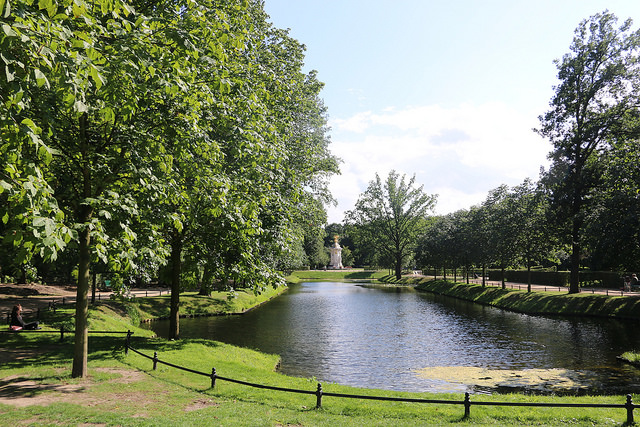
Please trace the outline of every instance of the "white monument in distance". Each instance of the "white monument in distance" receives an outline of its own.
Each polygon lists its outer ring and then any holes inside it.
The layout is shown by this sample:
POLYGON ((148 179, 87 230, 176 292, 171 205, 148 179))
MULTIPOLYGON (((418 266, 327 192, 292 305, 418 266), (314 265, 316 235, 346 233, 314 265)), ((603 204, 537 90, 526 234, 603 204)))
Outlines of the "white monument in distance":
POLYGON ((331 256, 329 268, 334 269, 340 269, 344 268, 342 264, 341 255, 342 248, 340 246, 338 242, 338 237, 340 236, 334 235, 334 243, 333 247, 330 247, 330 256, 331 256))

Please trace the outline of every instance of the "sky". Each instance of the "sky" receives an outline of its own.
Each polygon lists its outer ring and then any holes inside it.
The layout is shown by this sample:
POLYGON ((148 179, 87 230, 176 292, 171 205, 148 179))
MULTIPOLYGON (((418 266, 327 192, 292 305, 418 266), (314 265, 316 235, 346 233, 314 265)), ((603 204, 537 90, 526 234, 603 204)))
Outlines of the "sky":
POLYGON ((538 181, 541 167, 548 167, 551 144, 533 131, 539 124, 538 117, 547 111, 558 80, 555 60, 568 53, 575 29, 581 21, 606 10, 616 14, 620 24, 628 18, 634 19, 634 30, 640 26, 640 0, 265 0, 265 9, 275 27, 289 29, 291 36, 306 46, 305 71, 318 70, 318 79, 326 84, 321 94, 328 112, 332 153, 341 159, 341 174, 332 177, 329 187, 338 204, 328 208, 328 223, 342 222, 345 211, 353 209, 357 200, 377 174, 384 180, 392 169, 416 180, 426 193, 438 196, 434 214, 444 214, 471 207, 484 201, 491 190, 501 185, 516 186, 528 178, 538 181))

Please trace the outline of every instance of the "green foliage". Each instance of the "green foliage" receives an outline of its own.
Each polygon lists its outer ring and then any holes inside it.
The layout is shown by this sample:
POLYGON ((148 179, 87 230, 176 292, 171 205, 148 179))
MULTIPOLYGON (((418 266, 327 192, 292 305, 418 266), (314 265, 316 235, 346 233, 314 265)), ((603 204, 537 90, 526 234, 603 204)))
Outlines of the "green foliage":
POLYGON ((346 222, 349 226, 350 232, 359 248, 369 247, 377 251, 376 255, 379 265, 393 266, 397 277, 400 278, 402 269, 412 258, 416 245, 418 236, 425 226, 428 214, 435 204, 435 196, 429 195, 423 192, 423 186, 415 187, 415 176, 406 181, 406 176, 400 177, 397 172, 391 171, 383 184, 380 178, 376 173, 376 179, 370 183, 366 191, 360 195, 354 209, 346 213, 346 222))
MULTIPOLYGON (((217 283, 226 288, 240 284, 256 290, 283 283, 279 262, 295 251, 300 229, 313 211, 309 233, 320 230, 326 219, 323 206, 331 201, 326 182, 339 163, 328 150, 326 109, 318 95, 322 87, 314 72, 304 73, 304 46, 270 24, 260 1, 189 1, 127 4, 119 1, 64 2, 19 0, 1 3, 0 62, 0 207, 0 228, 4 249, 0 255, 13 251, 18 273, 37 255, 36 262, 54 260, 71 245, 78 260, 78 301, 85 302, 91 270, 107 273, 113 282, 125 285, 132 280, 150 280, 169 259, 175 291, 174 314, 177 319, 182 264, 186 259, 184 276, 205 289, 217 283)), ((85 329, 86 312, 80 303, 76 315, 77 329, 85 329)), ((78 359, 84 346, 78 341, 78 359)))
POLYGON ((545 182, 550 191, 557 222, 564 227, 565 242, 572 244, 571 269, 571 292, 578 292, 580 262, 585 221, 594 199, 587 196, 601 182, 602 168, 601 156, 614 144, 637 138, 640 127, 638 106, 640 101, 640 30, 631 31, 632 20, 627 20, 618 29, 616 16, 605 11, 581 22, 577 29, 569 53, 556 63, 560 82, 550 103, 551 109, 540 118, 541 126, 537 131, 553 144, 552 165, 545 178, 545 182))

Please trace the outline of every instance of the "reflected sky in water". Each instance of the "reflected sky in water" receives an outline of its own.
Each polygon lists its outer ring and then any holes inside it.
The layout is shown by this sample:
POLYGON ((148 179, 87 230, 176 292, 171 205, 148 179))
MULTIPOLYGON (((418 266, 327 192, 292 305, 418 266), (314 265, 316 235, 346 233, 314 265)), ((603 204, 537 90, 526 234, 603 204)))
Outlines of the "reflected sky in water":
MULTIPOLYGON (((524 315, 444 297, 400 288, 369 287, 353 283, 313 282, 293 286, 291 290, 265 305, 244 315, 187 319, 181 319, 181 337, 208 338, 280 355, 282 359, 280 370, 286 374, 363 387, 410 391, 483 391, 464 384, 445 384, 440 380, 420 378, 415 372, 421 368, 466 366, 493 369, 541 369, 560 368, 585 371, 597 377, 597 386, 590 385, 592 393, 617 393, 640 392, 640 370, 621 364, 615 358, 625 351, 640 349, 640 338, 636 332, 639 323, 602 319, 554 318, 524 315)), ((167 336, 168 322, 162 321, 149 325, 161 336, 167 336)))

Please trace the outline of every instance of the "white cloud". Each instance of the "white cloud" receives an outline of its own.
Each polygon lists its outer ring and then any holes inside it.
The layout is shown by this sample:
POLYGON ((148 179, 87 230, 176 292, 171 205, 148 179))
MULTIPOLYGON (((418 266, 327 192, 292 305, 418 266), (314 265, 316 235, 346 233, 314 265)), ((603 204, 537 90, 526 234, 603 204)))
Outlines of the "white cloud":
POLYGON ((538 124, 535 117, 528 117, 498 102, 479 105, 464 104, 454 108, 444 108, 437 105, 389 109, 379 112, 362 112, 345 119, 332 121, 332 152, 343 159, 342 174, 333 178, 329 186, 340 205, 329 211, 329 222, 342 221, 342 212, 353 208, 358 196, 377 173, 384 178, 391 169, 409 175, 416 174, 417 184, 424 185, 426 193, 439 194, 436 212, 443 213, 465 208, 484 200, 489 190, 502 184, 517 185, 527 177, 537 179, 540 166, 547 164, 546 156, 552 147, 531 129, 538 124))

